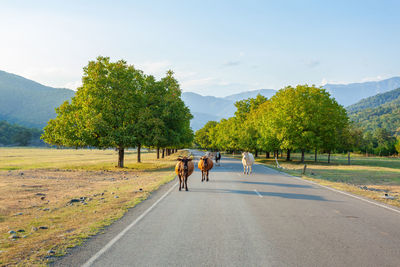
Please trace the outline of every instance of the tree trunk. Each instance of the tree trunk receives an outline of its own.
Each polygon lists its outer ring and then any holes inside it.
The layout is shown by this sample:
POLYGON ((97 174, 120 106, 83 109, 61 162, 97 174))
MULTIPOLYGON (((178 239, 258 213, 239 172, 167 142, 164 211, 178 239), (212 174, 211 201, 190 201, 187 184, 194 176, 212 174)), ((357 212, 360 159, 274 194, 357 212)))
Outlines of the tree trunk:
POLYGON ((315 150, 315 162, 317 162, 317 147, 315 150))
POLYGON ((328 151, 328 165, 330 162, 330 157, 331 153, 332 152, 328 151))
POLYGON ((123 147, 119 147, 118 150, 118 166, 119 168, 123 168, 124 166, 124 149, 123 147))
POLYGON ((305 151, 303 148, 301 151, 301 163, 304 163, 304 155, 305 151))
POLYGON ((157 159, 161 158, 160 157, 160 149, 161 148, 157 147, 157 159))
POLYGON ((266 152, 266 158, 270 158, 270 152, 266 152))
POLYGON ((348 151, 348 165, 350 165, 350 151, 348 151))
POLYGON ((137 147, 137 162, 140 163, 141 161, 141 147, 140 143, 137 147))
POLYGON ((259 151, 255 150, 255 158, 259 157, 258 156, 258 152, 259 151))
POLYGON ((287 151, 287 156, 286 160, 288 161, 292 160, 290 158, 290 154, 291 150, 289 148, 287 151))
POLYGON ((165 148, 163 148, 162 151, 162 158, 166 157, 165 156, 165 148))

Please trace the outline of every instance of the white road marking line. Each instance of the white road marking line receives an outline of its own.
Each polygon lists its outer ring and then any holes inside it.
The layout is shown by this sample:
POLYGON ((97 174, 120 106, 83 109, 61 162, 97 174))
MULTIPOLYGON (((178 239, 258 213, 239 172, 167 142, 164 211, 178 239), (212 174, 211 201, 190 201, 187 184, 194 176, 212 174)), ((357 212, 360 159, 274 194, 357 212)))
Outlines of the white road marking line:
POLYGON ((266 166, 260 165, 270 170, 272 170, 278 172, 279 174, 283 174, 289 177, 315 185, 319 186, 332 191, 349 196, 371 204, 393 211, 400 214, 400 210, 387 206, 383 204, 377 203, 373 201, 368 200, 364 198, 356 196, 346 192, 339 190, 326 186, 322 185, 312 181, 307 180, 282 172, 277 171, 266 166))
POLYGON ((259 197, 262 198, 264 197, 255 189, 254 190, 259 197))
POLYGON ((130 224, 127 227, 111 240, 100 250, 94 255, 85 263, 81 267, 86 267, 90 266, 103 254, 117 242, 120 238, 124 236, 124 234, 128 231, 136 224, 142 219, 160 202, 179 184, 177 183, 174 185, 162 196, 151 206, 143 213, 130 224))
POLYGON ((346 192, 342 191, 316 183, 312 181, 307 180, 296 177, 292 177, 299 180, 307 182, 330 190, 336 192, 352 197, 358 199, 375 205, 398 213, 400 214, 400 210, 378 203, 366 199, 361 197, 356 196, 346 192))

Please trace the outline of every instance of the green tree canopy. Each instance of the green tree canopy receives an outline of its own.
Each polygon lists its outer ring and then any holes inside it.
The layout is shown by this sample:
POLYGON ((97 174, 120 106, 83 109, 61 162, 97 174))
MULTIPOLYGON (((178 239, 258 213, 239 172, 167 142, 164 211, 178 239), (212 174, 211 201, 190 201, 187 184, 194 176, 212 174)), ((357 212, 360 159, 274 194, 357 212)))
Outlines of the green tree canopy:
POLYGON ((180 98, 180 92, 179 85, 170 71, 162 81, 157 81, 151 76, 147 76, 141 71, 136 69, 123 60, 112 63, 108 57, 98 57, 96 61, 92 61, 84 68, 83 83, 69 104, 68 100, 57 109, 57 117, 49 121, 44 130, 43 139, 48 143, 59 146, 79 147, 116 148, 119 152, 118 167, 124 167, 124 149, 131 147, 138 147, 138 162, 140 162, 140 149, 142 145, 153 146, 174 146, 181 145, 183 141, 188 142, 192 137, 191 130, 187 128, 192 116, 180 98), (169 131, 174 131, 173 135, 169 131))
POLYGON ((216 146, 215 142, 213 145, 213 139, 210 132, 218 123, 215 121, 208 121, 204 126, 195 133, 195 143, 200 147, 206 149, 210 149, 214 147, 216 147, 216 146))

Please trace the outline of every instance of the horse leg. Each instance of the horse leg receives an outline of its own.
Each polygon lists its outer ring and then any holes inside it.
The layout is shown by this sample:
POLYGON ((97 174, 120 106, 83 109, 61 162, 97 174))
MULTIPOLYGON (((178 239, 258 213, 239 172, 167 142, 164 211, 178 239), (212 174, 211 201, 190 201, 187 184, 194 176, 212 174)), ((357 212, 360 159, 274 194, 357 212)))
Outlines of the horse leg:
POLYGON ((188 177, 186 175, 185 180, 185 190, 188 191, 187 181, 188 177))
POLYGON ((201 170, 201 174, 202 176, 201 180, 203 183, 204 178, 203 180, 204 177, 204 173, 203 170, 201 170))
POLYGON ((207 181, 206 179, 207 183, 209 180, 209 171, 208 169, 206 173, 207 177, 207 181))
POLYGON ((243 170, 244 168, 243 174, 246 174, 246 165, 243 165, 243 170))
POLYGON ((179 191, 181 191, 181 188, 182 180, 180 175, 178 175, 179 181, 179 191))
POLYGON ((248 166, 250 167, 250 175, 252 172, 252 165, 248 166))

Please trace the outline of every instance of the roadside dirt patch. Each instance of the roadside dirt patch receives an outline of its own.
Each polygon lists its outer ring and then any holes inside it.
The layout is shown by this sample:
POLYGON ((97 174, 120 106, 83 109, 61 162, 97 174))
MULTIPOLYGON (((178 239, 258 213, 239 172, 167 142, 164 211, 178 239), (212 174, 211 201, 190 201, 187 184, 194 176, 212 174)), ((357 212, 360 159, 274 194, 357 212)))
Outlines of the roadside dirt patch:
POLYGON ((44 170, 37 169, 33 170, 22 170, 0 171, 0 265, 9 265, 20 264, 24 265, 37 264, 42 264, 52 260, 55 256, 62 255, 67 248, 79 244, 86 238, 96 233, 103 227, 122 216, 128 209, 140 202, 161 185, 173 179, 174 175, 173 170, 163 170, 155 172, 123 171, 110 171, 104 170, 96 171, 74 170, 44 170))

